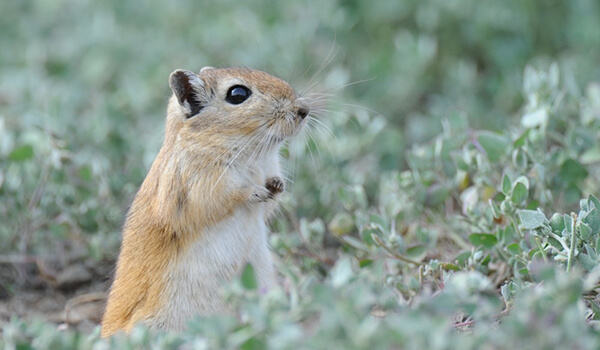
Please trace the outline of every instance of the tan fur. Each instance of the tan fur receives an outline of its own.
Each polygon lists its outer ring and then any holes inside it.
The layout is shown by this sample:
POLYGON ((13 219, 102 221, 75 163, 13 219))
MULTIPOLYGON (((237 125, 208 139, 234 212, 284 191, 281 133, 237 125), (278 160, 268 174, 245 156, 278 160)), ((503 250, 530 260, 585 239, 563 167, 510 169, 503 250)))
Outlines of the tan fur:
MULTIPOLYGON (((220 281, 203 281, 192 285, 178 286, 175 271, 188 271, 186 254, 192 245, 202 245, 203 234, 234 215, 261 213, 268 217, 275 207, 274 201, 265 197, 269 193, 265 187, 266 181, 279 176, 279 166, 271 163, 271 154, 276 155, 281 140, 295 134, 303 124, 303 118, 298 118, 298 108, 308 108, 287 83, 260 71, 240 68, 219 69, 207 68, 198 73, 206 92, 207 103, 197 116, 186 118, 186 108, 173 95, 168 106, 165 140, 161 149, 133 202, 123 229, 123 239, 115 276, 102 324, 102 336, 107 337, 120 330, 129 331, 140 321, 161 329, 164 316, 173 294, 180 287, 191 288, 194 298, 204 298, 216 306, 196 311, 199 315, 214 309, 217 313, 227 311, 213 295, 212 291, 220 281), (223 100, 229 86, 238 84, 248 86, 252 91, 252 97, 242 104, 232 105, 223 100), (266 170, 254 164, 269 164, 266 170), (273 145, 267 145, 269 138, 273 138, 273 145)), ((233 268, 228 266, 217 266, 218 274, 229 280, 251 257, 240 257, 233 268)), ((203 266, 189 266, 189 272, 195 271, 203 266)), ((219 237, 228 235, 228 232, 219 232, 219 237)), ((227 221, 224 227, 236 225, 227 221)), ((193 300, 189 300, 190 305, 196 305, 193 300)), ((176 318, 177 314, 166 317, 176 318)))

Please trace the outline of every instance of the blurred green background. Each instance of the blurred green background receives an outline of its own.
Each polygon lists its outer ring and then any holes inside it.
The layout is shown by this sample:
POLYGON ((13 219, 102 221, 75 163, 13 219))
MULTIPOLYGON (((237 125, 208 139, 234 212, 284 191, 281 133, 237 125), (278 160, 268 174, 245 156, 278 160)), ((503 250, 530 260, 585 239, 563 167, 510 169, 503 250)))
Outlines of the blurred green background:
POLYGON ((536 0, 322 1, 157 1, 25 0, 0 3, 0 229, 1 253, 54 257, 77 246, 84 246, 94 259, 115 259, 124 214, 162 142, 164 113, 170 92, 166 77, 176 68, 198 70, 204 66, 247 66, 264 70, 291 82, 300 91, 332 93, 326 112, 317 117, 328 126, 314 129, 305 146, 289 146, 288 163, 294 182, 284 207, 298 217, 330 219, 342 205, 338 197, 340 186, 364 185, 366 201, 373 197, 382 174, 405 167, 404 152, 412 143, 427 141, 440 132, 443 119, 454 114, 466 115, 474 127, 501 131, 523 103, 522 78, 525 65, 557 63, 574 79, 564 84, 576 87, 600 78, 600 3, 596 0, 536 0))

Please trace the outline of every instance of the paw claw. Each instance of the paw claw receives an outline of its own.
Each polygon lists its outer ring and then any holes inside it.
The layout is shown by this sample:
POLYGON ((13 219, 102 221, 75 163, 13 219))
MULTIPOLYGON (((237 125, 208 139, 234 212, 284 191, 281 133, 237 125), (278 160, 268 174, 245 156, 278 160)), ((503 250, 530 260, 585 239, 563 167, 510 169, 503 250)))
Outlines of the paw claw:
POLYGON ((254 185, 252 193, 250 198, 250 202, 255 203, 266 202, 266 201, 275 199, 276 195, 284 191, 285 186, 283 180, 279 177, 271 177, 266 180, 266 186, 254 185))
POLYGON ((266 181, 265 187, 270 191, 272 195, 278 194, 284 191, 285 187, 285 185, 283 181, 280 177, 275 176, 275 177, 268 178, 266 181))

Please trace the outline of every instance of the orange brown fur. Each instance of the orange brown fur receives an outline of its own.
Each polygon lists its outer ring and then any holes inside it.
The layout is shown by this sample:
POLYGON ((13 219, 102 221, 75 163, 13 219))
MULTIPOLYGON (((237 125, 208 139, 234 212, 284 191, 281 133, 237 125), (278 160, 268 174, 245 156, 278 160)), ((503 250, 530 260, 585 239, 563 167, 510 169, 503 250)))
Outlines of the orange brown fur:
MULTIPOLYGON (((115 276, 102 324, 102 337, 110 336, 119 330, 130 331, 136 323, 153 319, 168 302, 166 292, 168 271, 182 262, 181 258, 189 248, 203 236, 203 232, 233 215, 239 209, 254 205, 251 199, 257 185, 264 186, 266 174, 262 174, 260 169, 248 169, 243 182, 228 172, 228 163, 240 158, 253 156, 237 150, 235 139, 249 139, 261 126, 276 124, 278 136, 284 137, 291 136, 297 126, 277 120, 285 117, 286 110, 282 107, 273 107, 274 101, 297 101, 297 94, 288 84, 265 73, 248 69, 210 69, 200 73, 208 98, 219 96, 220 83, 225 79, 233 78, 252 83, 258 98, 266 99, 242 109, 222 103, 208 103, 199 118, 186 118, 184 109, 173 95, 168 107, 165 141, 147 176, 135 198, 127 217, 123 230, 123 239, 115 276), (260 119, 263 114, 269 118, 260 119)), ((239 261, 241 267, 245 261, 239 261)))

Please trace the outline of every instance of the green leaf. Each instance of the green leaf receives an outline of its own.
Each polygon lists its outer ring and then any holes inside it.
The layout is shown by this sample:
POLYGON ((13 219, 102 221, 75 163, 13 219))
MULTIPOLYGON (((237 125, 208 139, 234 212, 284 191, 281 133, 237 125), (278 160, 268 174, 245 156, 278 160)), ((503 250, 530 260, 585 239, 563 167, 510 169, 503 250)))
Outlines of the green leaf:
POLYGON ((563 251, 564 248, 563 247, 559 241, 552 237, 548 237, 548 243, 558 250, 559 251, 563 251))
POLYGON ((510 143, 507 138, 503 135, 488 131, 483 131, 479 133, 477 138, 478 142, 485 151, 490 161, 494 162, 500 159, 506 152, 506 150, 510 143))
POLYGON ((510 191, 512 187, 512 183, 508 175, 506 174, 504 174, 502 181, 502 193, 506 194, 504 195, 509 195, 510 191))
POLYGON ((519 255, 522 251, 518 243, 513 243, 509 245, 506 248, 507 251, 514 255, 519 255))
POLYGON ((571 159, 566 159, 561 166, 559 173, 559 177, 564 181, 568 183, 577 184, 581 182, 587 177, 588 173, 585 167, 582 166, 577 160, 571 159))
POLYGON ((334 217, 329 224, 328 227, 331 232, 337 236, 342 236, 351 233, 354 229, 354 221, 353 217, 349 214, 345 212, 338 212, 334 217))
POLYGON ((356 238, 349 235, 345 236, 342 236, 341 239, 343 242, 349 246, 359 250, 366 251, 370 251, 370 248, 366 245, 360 240, 356 238))
POLYGON ((333 267, 330 272, 331 280, 333 286, 337 288, 341 287, 347 283, 354 275, 352 267, 352 262, 350 257, 343 257, 338 259, 333 267))
POLYGON ((514 181, 513 185, 516 185, 517 183, 521 183, 529 190, 530 187, 529 180, 526 176, 521 175, 514 181))
POLYGON ((492 255, 488 254, 481 260, 480 264, 483 266, 485 266, 489 265, 489 264, 491 260, 491 256, 492 255))
POLYGON ((581 264, 586 271, 590 271, 594 269, 598 265, 598 261, 591 258, 589 255, 585 254, 579 254, 577 257, 577 261, 581 264))
POLYGON ((527 129, 526 131, 522 133, 520 137, 516 139, 513 143, 513 147, 515 148, 522 147, 525 145, 525 141, 530 131, 530 129, 527 129))
POLYGON ((18 350, 34 350, 35 348, 29 344, 21 343, 18 344, 17 343, 15 349, 18 350))
POLYGON ((505 301, 508 302, 512 300, 512 293, 513 295, 511 288, 512 285, 507 283, 501 286, 501 294, 505 301))
POLYGON ((598 208, 600 211, 600 200, 599 200, 594 196, 590 194, 588 197, 588 205, 590 205, 590 203, 593 203, 595 208, 598 208))
POLYGON ((267 346, 266 342, 262 339, 260 339, 256 337, 256 336, 249 339, 240 346, 240 350, 256 350, 265 349, 267 346))
POLYGON ((563 219, 563 214, 555 213, 550 220, 550 228, 551 226, 553 232, 557 234, 559 234, 564 230, 565 226, 564 217, 563 219))
POLYGON ((507 243, 511 242, 515 239, 516 235, 516 231, 513 225, 512 224, 510 225, 505 227, 503 234, 503 238, 505 243, 507 243))
POLYGON ((86 181, 88 181, 92 180, 92 172, 90 167, 88 166, 83 166, 83 167, 79 169, 79 174, 80 178, 86 181))
POLYGON ((418 261, 422 260, 426 255, 426 247, 422 245, 417 245, 407 249, 405 254, 408 258, 413 260, 418 261))
POLYGON ((370 246, 371 246, 375 244, 375 242, 373 238, 374 236, 379 237, 382 235, 382 231, 374 225, 370 225, 361 229, 360 234, 360 236, 365 243, 370 246))
POLYGON ((573 218, 569 215, 563 215, 563 217, 565 228, 561 233, 562 236, 564 236, 563 232, 565 232, 565 231, 570 234, 571 233, 573 232, 573 218))
POLYGON ((252 265, 248 263, 244 268, 241 277, 242 286, 246 289, 248 290, 252 290, 257 289, 258 285, 254 269, 252 265))
POLYGON ((528 162, 527 154, 521 149, 519 148, 520 149, 515 149, 512 154, 512 161, 514 166, 519 169, 526 169, 528 162))
POLYGON ((529 201, 525 207, 522 209, 534 210, 541 206, 537 200, 531 200, 533 201, 529 201))
MULTIPOLYGON (((579 202, 581 211, 585 211, 586 212, 590 210, 588 203, 588 201, 584 199, 580 199, 580 201, 579 202)), ((581 218, 581 215, 580 216, 581 218)))
POLYGON ((460 267, 454 264, 450 263, 442 263, 442 266, 445 270, 460 271, 460 267))
POLYGON ((527 267, 523 267, 523 268, 518 269, 518 271, 517 271, 519 275, 523 276, 527 276, 529 273, 529 271, 527 267))
POLYGON ((521 224, 524 229, 528 229, 532 230, 541 227, 546 222, 546 218, 544 214, 539 211, 529 210, 519 210, 518 214, 521 224))
POLYGON ((497 239, 494 235, 486 233, 474 233, 470 235, 469 234, 469 238, 470 242, 476 246, 482 246, 488 249, 491 249, 497 243, 497 239))
POLYGON ((595 260, 598 259, 598 255, 596 251, 593 247, 588 244, 584 244, 584 247, 587 254, 588 255, 593 259, 595 260))
POLYGON ((491 199, 490 198, 489 202, 492 212, 492 214, 495 219, 499 219, 500 218, 502 214, 500 210, 500 207, 491 199))
POLYGON ((460 264, 464 264, 471 256, 471 251, 462 251, 456 256, 455 260, 460 264))
POLYGON ((366 267, 372 265, 373 261, 374 260, 368 259, 364 259, 359 261, 359 267, 361 268, 366 267))
POLYGON ((24 145, 13 150, 10 154, 8 158, 13 161, 24 161, 33 157, 34 153, 33 147, 30 145, 24 145))
POLYGON ((582 222, 582 223, 579 224, 579 228, 580 236, 582 240, 586 241, 590 238, 592 234, 592 230, 587 224, 582 222))
POLYGON ((371 214, 369 217, 370 222, 378 225, 383 230, 384 227, 388 227, 389 225, 387 219, 379 215, 371 214))
POLYGON ((600 230, 600 209, 596 208, 595 208, 591 210, 590 210, 582 220, 582 222, 583 222, 589 226, 592 232, 590 233, 594 234, 598 234, 600 230))
POLYGON ((533 262, 540 262, 543 260, 542 255, 542 254, 538 248, 537 247, 532 249, 531 249, 528 254, 529 259, 533 262))
POLYGON ((448 197, 451 191, 445 186, 436 184, 428 188, 425 200, 425 205, 431 207, 436 206, 443 203, 448 197))
POLYGON ((521 182, 517 182, 519 183, 516 183, 513 189, 511 196, 511 201, 514 203, 522 203, 528 196, 528 190, 526 186, 521 182))

